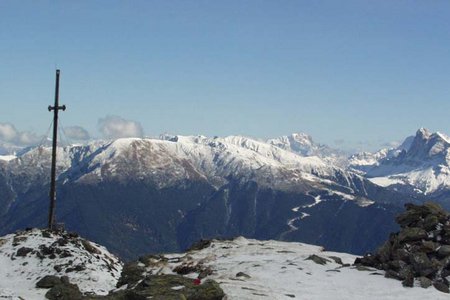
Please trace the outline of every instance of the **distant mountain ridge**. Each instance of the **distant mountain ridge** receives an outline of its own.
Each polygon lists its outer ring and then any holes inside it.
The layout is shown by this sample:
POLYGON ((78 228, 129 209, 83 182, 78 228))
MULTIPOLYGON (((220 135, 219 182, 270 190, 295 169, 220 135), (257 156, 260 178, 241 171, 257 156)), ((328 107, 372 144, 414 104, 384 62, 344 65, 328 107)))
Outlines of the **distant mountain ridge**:
MULTIPOLYGON (((365 153, 352 156, 343 164, 339 153, 325 146, 316 145, 308 135, 299 134, 263 141, 241 136, 216 137, 165 135, 157 139, 143 138, 128 138, 109 141, 94 141, 87 144, 58 148, 58 197, 57 216, 68 228, 79 232, 92 240, 104 244, 124 258, 133 258, 142 253, 181 250, 200 238, 243 236, 251 238, 297 241, 323 245, 332 250, 359 253, 373 250, 397 225, 392 221, 405 202, 422 202, 428 199, 437 200, 445 207, 450 195, 448 185, 448 139, 445 135, 420 129, 414 138, 409 138, 398 148, 383 150, 373 154, 365 153), (353 239, 362 232, 367 239, 356 244, 353 239)), ((49 171, 51 152, 49 147, 36 147, 19 152, 16 159, 0 160, 0 234, 8 233, 20 228, 45 226, 47 216, 49 171)))
MULTIPOLYGON (((395 225, 391 220, 406 199, 375 184, 355 173, 334 165, 317 156, 303 156, 265 142, 239 136, 209 138, 202 136, 166 136, 160 139, 127 138, 110 141, 97 141, 82 145, 58 148, 58 200, 57 216, 67 227, 109 247, 125 258, 152 251, 178 251, 199 238, 242 235, 264 239, 300 240, 313 243, 320 243, 332 249, 361 253, 376 246, 395 225), (353 245, 349 242, 362 226, 367 228, 366 234, 373 237, 362 245, 353 245), (333 232, 338 227, 345 228, 346 236, 337 237, 333 232), (118 237, 124 243, 117 243, 118 237)), ((4 192, 0 200, 0 227, 5 234, 19 228, 44 225, 47 218, 50 148, 38 147, 19 154, 17 158, 0 164, 0 191, 4 192)))

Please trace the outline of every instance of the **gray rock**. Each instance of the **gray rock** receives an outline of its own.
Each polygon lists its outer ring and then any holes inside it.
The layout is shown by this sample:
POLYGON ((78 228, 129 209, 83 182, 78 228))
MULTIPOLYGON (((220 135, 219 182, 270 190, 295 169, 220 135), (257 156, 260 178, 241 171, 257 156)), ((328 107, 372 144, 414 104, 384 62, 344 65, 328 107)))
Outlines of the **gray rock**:
POLYGON ((445 257, 450 256, 450 245, 442 245, 442 247, 441 245, 437 251, 438 255, 442 257, 445 257))
POLYGON ((76 284, 65 283, 61 283, 56 285, 49 290, 45 295, 46 298, 50 300, 79 300, 83 299, 82 293, 81 292, 76 284))
POLYGON ((432 263, 426 254, 421 252, 417 252, 419 253, 412 253, 410 256, 410 261, 412 266, 415 273, 423 276, 427 276, 433 273, 433 265, 432 263))
POLYGON ((34 249, 26 247, 22 247, 18 249, 16 253, 16 256, 23 257, 24 257, 34 249))
POLYGON ((428 215, 424 220, 423 228, 426 230, 433 230, 437 228, 435 227, 439 224, 439 220, 438 216, 434 215, 428 215))
POLYGON ((414 277, 409 277, 407 278, 402 281, 402 285, 405 287, 413 287, 414 285, 414 277))
POLYGON ((46 275, 37 282, 36 285, 37 288, 51 288, 58 284, 60 284, 62 283, 60 278, 58 276, 50 275, 46 275))
POLYGON ((440 281, 436 281, 438 282, 434 282, 433 285, 436 289, 440 291, 445 293, 449 293, 450 292, 449 287, 448 285, 440 281))
POLYGON ((401 242, 408 242, 420 240, 427 238, 427 233, 424 229, 416 227, 407 227, 409 228, 404 228, 398 235, 398 240, 401 242))
POLYGON ((439 247, 439 244, 431 241, 423 241, 419 247, 419 251, 427 253, 435 252, 439 247))
POLYGON ((317 264, 325 265, 328 262, 330 262, 330 260, 324 258, 314 254, 312 255, 311 255, 304 260, 311 260, 315 262, 317 264))
POLYGON ((336 256, 327 256, 334 261, 335 261, 335 263, 342 265, 343 265, 343 262, 341 258, 336 256))
POLYGON ((236 275, 236 277, 241 277, 246 278, 248 279, 252 277, 247 274, 243 272, 238 272, 236 275))
POLYGON ((419 283, 422 288, 426 288, 430 287, 433 283, 429 278, 421 276, 421 277, 418 278, 419 283))

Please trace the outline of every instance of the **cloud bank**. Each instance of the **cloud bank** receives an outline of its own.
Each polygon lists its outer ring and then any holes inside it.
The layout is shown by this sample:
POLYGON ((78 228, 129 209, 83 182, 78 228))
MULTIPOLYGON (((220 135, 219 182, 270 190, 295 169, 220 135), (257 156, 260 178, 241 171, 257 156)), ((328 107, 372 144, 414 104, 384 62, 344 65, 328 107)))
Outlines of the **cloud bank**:
POLYGON ((18 131, 15 126, 9 123, 0 123, 0 141, 1 141, 19 146, 27 146, 39 143, 42 137, 40 137, 33 133, 28 131, 18 131))
POLYGON ((100 132, 104 138, 113 139, 127 137, 143 137, 143 130, 141 124, 138 122, 124 119, 118 116, 113 116, 109 115, 104 118, 99 119, 98 123, 98 127, 100 132))
POLYGON ((88 131, 82 127, 80 126, 69 126, 64 129, 64 132, 67 137, 67 138, 78 141, 86 141, 90 139, 90 136, 88 131))

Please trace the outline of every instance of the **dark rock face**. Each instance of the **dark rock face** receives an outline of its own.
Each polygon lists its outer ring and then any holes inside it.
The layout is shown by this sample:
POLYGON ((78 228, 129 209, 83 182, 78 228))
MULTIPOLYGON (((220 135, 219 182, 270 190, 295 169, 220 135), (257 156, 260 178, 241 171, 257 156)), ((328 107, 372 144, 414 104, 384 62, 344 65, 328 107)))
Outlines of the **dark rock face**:
POLYGON ((438 205, 434 203, 428 202, 423 205, 405 204, 406 210, 395 218, 401 228, 400 232, 391 235, 389 239, 373 255, 369 254, 361 258, 356 259, 355 264, 373 267, 382 270, 386 270, 385 277, 394 278, 402 281, 403 285, 407 287, 412 287, 416 278, 422 288, 426 288, 432 285, 441 292, 449 293, 449 283, 446 277, 450 276, 450 215, 438 205))
POLYGON ((61 283, 56 285, 49 290, 45 295, 46 298, 50 300, 79 300, 84 299, 82 294, 76 284, 72 284, 67 281, 61 280, 61 283))
POLYGON ((16 256, 25 256, 32 251, 34 250, 32 248, 22 247, 17 250, 16 256))
POLYGON ((330 262, 330 260, 324 258, 314 254, 312 255, 311 255, 307 258, 304 260, 311 260, 317 264, 324 265, 328 262, 330 262))
POLYGON ((56 285, 61 284, 61 280, 58 276, 50 275, 46 275, 37 282, 36 285, 37 288, 51 288, 55 286, 56 285))

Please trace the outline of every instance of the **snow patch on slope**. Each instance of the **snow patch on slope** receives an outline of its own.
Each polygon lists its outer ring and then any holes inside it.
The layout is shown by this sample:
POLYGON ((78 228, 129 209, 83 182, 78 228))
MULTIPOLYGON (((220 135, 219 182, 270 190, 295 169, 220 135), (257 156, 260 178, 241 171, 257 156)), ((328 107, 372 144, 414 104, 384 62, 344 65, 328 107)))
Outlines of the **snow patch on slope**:
MULTIPOLYGON (((315 246, 299 243, 272 241, 263 241, 247 239, 241 237, 231 241, 215 241, 207 248, 197 251, 191 251, 185 254, 175 254, 167 255, 169 263, 163 268, 158 268, 150 271, 171 274, 176 266, 201 264, 212 269, 213 273, 207 277, 216 280, 227 295, 227 299, 251 300, 258 299, 354 299, 390 299, 394 300, 401 299, 420 300, 425 299, 447 299, 447 295, 437 291, 433 288, 426 289, 418 288, 404 288, 400 281, 384 278, 382 271, 375 270, 369 271, 360 271, 350 266, 357 257, 349 254, 324 251, 322 247, 315 246), (311 255, 317 255, 327 260, 326 264, 320 265, 308 259, 311 255), (340 258, 345 265, 336 262, 333 258, 340 258)), ((192 273, 186 276, 193 278, 197 277, 198 273, 192 273)))

